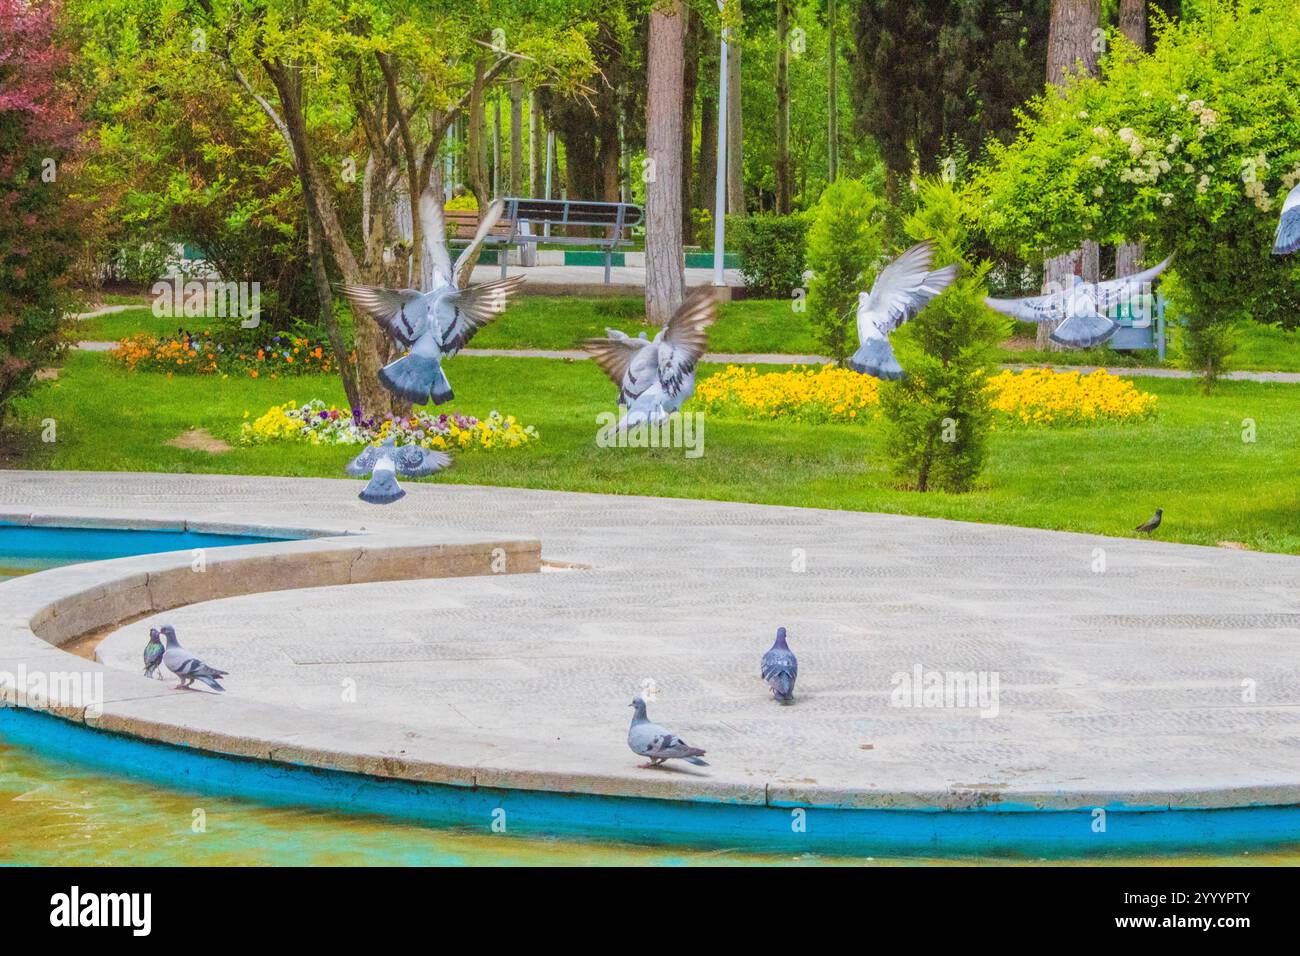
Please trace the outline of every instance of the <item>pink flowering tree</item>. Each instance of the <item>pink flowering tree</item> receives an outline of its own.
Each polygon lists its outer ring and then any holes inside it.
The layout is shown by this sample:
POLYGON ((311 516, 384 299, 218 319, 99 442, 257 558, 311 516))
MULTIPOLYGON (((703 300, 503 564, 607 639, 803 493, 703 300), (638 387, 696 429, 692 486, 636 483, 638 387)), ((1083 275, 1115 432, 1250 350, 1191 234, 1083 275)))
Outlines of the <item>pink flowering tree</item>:
POLYGON ((13 399, 31 389, 38 371, 55 361, 64 346, 63 323, 72 298, 68 276, 80 241, 67 185, 74 178, 72 164, 81 130, 73 94, 63 79, 69 56, 57 37, 58 4, 47 0, 0 0, 0 425, 11 410, 13 399))

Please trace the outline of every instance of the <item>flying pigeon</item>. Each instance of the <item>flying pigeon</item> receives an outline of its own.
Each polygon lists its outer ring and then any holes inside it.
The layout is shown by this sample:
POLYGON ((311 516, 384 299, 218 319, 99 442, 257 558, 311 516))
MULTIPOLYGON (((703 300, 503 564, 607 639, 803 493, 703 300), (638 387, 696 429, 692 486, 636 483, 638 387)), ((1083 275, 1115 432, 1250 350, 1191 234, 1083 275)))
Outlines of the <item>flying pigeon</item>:
POLYGON ((1300 251, 1300 183, 1290 191, 1284 204, 1273 250, 1274 255, 1282 256, 1300 251))
POLYGON ((181 647, 173 627, 166 625, 161 628, 161 633, 166 639, 166 649, 163 655, 162 662, 172 673, 180 679, 179 688, 188 688, 196 680, 219 692, 224 692, 224 688, 217 679, 227 677, 227 672, 213 668, 181 647))
POLYGON ((712 289, 705 287, 692 292, 651 341, 643 333, 636 339, 614 329, 607 329, 607 337, 586 340, 583 345, 599 366, 619 388, 618 404, 625 410, 615 429, 621 429, 644 422, 658 423, 679 409, 694 392, 696 365, 706 349, 708 341, 706 329, 716 318, 716 303, 712 289))
POLYGON ((775 699, 784 704, 792 703, 794 699, 793 694, 798 671, 797 659, 786 643, 786 627, 778 627, 773 647, 763 655, 761 666, 761 675, 768 684, 775 699))
POLYGON ((396 446, 394 436, 390 435, 382 444, 369 446, 345 467, 347 473, 355 477, 372 476, 369 482, 359 495, 362 500, 374 504, 385 504, 397 501, 407 493, 397 483, 397 474, 407 477, 424 477, 449 466, 452 459, 445 453, 426 449, 414 444, 396 446))
POLYGON ((498 199, 485 211, 475 236, 453 266, 449 265, 444 245, 435 244, 433 289, 427 292, 407 288, 393 289, 354 285, 341 287, 356 313, 367 315, 380 325, 391 338, 409 351, 379 371, 379 380, 389 391, 416 404, 443 404, 455 397, 440 362, 455 355, 478 331, 505 310, 510 296, 519 290, 525 279, 517 276, 471 286, 468 281, 484 241, 501 214, 504 204, 498 199))
POLYGON ((710 766, 700 758, 707 752, 690 746, 662 726, 650 722, 647 717, 645 701, 638 696, 631 702, 634 712, 628 735, 628 744, 634 753, 650 758, 650 763, 640 765, 645 768, 657 767, 669 759, 681 759, 698 766, 710 766))
POLYGON ((849 361, 850 367, 861 373, 885 380, 900 380, 905 373, 895 358, 889 336, 894 330, 914 317, 927 303, 950 285, 957 276, 959 268, 955 263, 931 272, 930 267, 935 250, 934 240, 927 240, 913 246, 890 263, 879 273, 869 293, 860 293, 857 314, 857 322, 860 347, 849 361))
POLYGON ((1148 535, 1159 527, 1162 521, 1162 509, 1157 508, 1152 518, 1134 529, 1137 532, 1147 533, 1148 535))
POLYGON ((157 677, 162 680, 161 675, 156 675, 156 671, 163 661, 165 648, 160 638, 159 630, 150 628, 150 638, 144 650, 143 656, 145 677, 157 677))
POLYGON ((1072 348, 1087 348, 1107 342, 1121 327, 1108 316, 1119 305, 1136 297, 1167 268, 1171 261, 1172 256, 1152 268, 1136 274, 1104 282, 1089 283, 1074 275, 1070 287, 1038 296, 1015 299, 986 298, 985 303, 992 309, 1020 320, 1038 323, 1052 321, 1061 322, 1050 335, 1052 342, 1072 348))

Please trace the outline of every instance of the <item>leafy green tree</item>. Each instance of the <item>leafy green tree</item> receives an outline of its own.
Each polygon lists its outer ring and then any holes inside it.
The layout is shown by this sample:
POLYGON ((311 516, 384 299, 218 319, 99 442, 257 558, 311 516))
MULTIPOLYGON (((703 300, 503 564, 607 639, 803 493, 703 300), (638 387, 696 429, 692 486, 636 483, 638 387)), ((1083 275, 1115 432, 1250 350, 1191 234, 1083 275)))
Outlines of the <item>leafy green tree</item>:
POLYGON ((813 213, 813 221, 808 232, 806 262, 812 273, 808 294, 808 315, 818 342, 841 367, 857 348, 856 309, 859 293, 869 288, 864 277, 879 262, 884 224, 883 207, 878 188, 863 180, 840 179, 825 190, 813 213))
POLYGON ((1085 238, 1108 244, 1144 240, 1151 258, 1173 254, 1179 279, 1177 309, 1187 320, 1186 355, 1211 382, 1225 367, 1232 348, 1234 323, 1250 318, 1267 323, 1293 323, 1300 312, 1300 264, 1269 255, 1278 212, 1289 188, 1300 180, 1300 58, 1300 23, 1291 0, 1203 0, 1198 17, 1176 23, 1157 18, 1153 52, 1143 55, 1114 35, 1099 78, 1079 79, 1062 94, 1034 100, 1012 145, 996 148, 972 185, 979 225, 994 242, 1031 260, 1076 247, 1085 238))
POLYGON ((984 467, 993 416, 985 383, 996 361, 996 347, 1009 331, 1009 322, 985 306, 987 263, 974 267, 966 261, 970 245, 965 224, 967 216, 958 192, 940 180, 924 180, 919 186, 918 208, 904 223, 912 241, 936 240, 935 268, 955 262, 962 264, 962 273, 950 287, 892 335, 895 350, 907 374, 904 379, 882 384, 881 407, 887 425, 885 449, 892 472, 907 485, 919 491, 969 492, 984 467))

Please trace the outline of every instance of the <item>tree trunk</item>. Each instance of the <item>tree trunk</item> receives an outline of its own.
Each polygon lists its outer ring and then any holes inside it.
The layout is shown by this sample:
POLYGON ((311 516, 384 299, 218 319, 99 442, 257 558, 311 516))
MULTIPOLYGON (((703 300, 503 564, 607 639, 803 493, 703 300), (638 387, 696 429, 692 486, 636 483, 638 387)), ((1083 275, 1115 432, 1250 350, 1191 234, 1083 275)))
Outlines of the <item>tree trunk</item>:
POLYGON ((467 117, 466 182, 476 199, 480 209, 485 209, 490 201, 487 167, 487 143, 484 134, 486 123, 485 96, 485 85, 486 59, 480 58, 475 65, 475 72, 469 100, 467 117))
MULTIPOLYGON (((1147 0, 1120 0, 1119 9, 1119 25, 1121 32, 1141 50, 1145 50, 1147 39, 1147 0)), ((1116 248, 1116 278, 1135 274, 1141 270, 1144 256, 1144 249, 1142 243, 1123 243, 1116 248)))
POLYGON ((510 164, 509 191, 511 197, 520 197, 522 188, 522 156, 523 152, 522 119, 523 83, 515 78, 510 84, 510 164))
POLYGON ((542 125, 542 116, 536 91, 531 91, 529 98, 529 197, 538 198, 542 196, 544 177, 543 165, 544 161, 544 147, 542 125))
MULTIPOLYGON (((710 68, 701 70, 699 79, 700 89, 700 139, 698 172, 694 205, 698 208, 707 209, 712 217, 715 213, 715 190, 717 167, 717 97, 718 81, 715 58, 709 57, 706 61, 710 68)), ((716 37, 704 37, 704 41, 716 47, 716 37)))
POLYGON ((776 0, 776 38, 777 42, 775 144, 776 153, 775 168, 775 212, 780 215, 787 215, 791 212, 792 192, 789 142, 790 129, 789 96, 789 13, 788 0, 776 0))
MULTIPOLYGON (((1063 87, 1073 73, 1094 74, 1097 68, 1099 51, 1095 42, 1095 32, 1099 27, 1100 17, 1099 0, 1053 0, 1048 38, 1046 79, 1049 86, 1063 87)), ((1044 292, 1069 286, 1075 273, 1086 277, 1088 259, 1096 260, 1095 251, 1080 249, 1046 261, 1044 271, 1044 292)), ((1058 323, 1047 322, 1038 324, 1037 343, 1040 350, 1059 351, 1063 348, 1051 341, 1050 336, 1058 323)))
POLYGON ((692 16, 688 9, 685 42, 682 108, 682 166, 681 185, 682 231, 684 244, 694 244, 694 225, 692 215, 693 183, 693 140, 695 124, 695 101, 699 74, 701 21, 699 16, 692 16))
POLYGON ((835 183, 838 173, 839 144, 838 121, 838 18, 835 0, 828 0, 828 138, 828 182, 835 183))
POLYGON ((743 127, 741 85, 741 47, 734 43, 729 47, 728 60, 727 148, 727 214, 741 216, 746 215, 743 174, 743 127))
POLYGON ((653 163, 653 173, 646 185, 646 309, 648 324, 659 325, 665 323, 681 304, 685 296, 681 220, 683 53, 685 26, 685 8, 683 0, 667 0, 656 5, 651 11, 649 31, 646 121, 646 153, 653 163))

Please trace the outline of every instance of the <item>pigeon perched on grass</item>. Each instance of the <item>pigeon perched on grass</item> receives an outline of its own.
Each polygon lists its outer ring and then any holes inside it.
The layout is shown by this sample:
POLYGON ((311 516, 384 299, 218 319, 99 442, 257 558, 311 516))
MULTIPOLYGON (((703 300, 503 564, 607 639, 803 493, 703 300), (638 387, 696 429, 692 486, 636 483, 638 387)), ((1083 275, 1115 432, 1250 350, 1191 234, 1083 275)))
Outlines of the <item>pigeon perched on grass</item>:
POLYGON ((390 435, 381 445, 368 447, 344 468, 348 474, 357 477, 371 476, 370 481, 359 495, 362 500, 374 504, 387 504, 401 499, 406 493, 397 483, 397 474, 407 477, 425 477, 451 465, 451 457, 443 452, 429 450, 413 444, 396 446, 394 437, 390 435))
POLYGON ((449 263, 444 243, 435 243, 433 288, 428 292, 412 289, 393 289, 346 284, 341 288, 356 313, 370 316, 392 339, 410 351, 381 369, 378 377, 386 389, 415 404, 443 404, 455 397, 440 362, 455 355, 482 328, 505 310, 509 297, 521 287, 525 279, 518 276, 471 286, 468 281, 484 242, 502 213, 504 203, 494 200, 481 218, 477 233, 452 267, 449 263))
POLYGON ((162 660, 164 666, 180 679, 179 687, 188 689, 194 681, 199 681, 215 691, 224 692, 225 688, 219 683, 219 679, 228 676, 226 672, 213 668, 185 649, 179 644, 174 628, 168 625, 161 628, 161 632, 166 641, 166 647, 162 660))
POLYGON ((657 767, 669 759, 681 759, 697 766, 709 766, 701 757, 705 754, 704 750, 690 746, 662 726, 650 722, 647 717, 645 700, 637 696, 631 703, 634 713, 628 733, 628 744, 633 753, 650 758, 650 763, 640 765, 645 768, 657 767))
POLYGON ((1136 274, 1104 282, 1087 283, 1079 275, 1071 276, 1071 286, 1042 295, 1015 299, 986 298, 985 303, 994 310, 1022 321, 1061 323, 1050 333, 1050 339, 1060 345, 1072 348, 1088 348, 1107 342, 1121 327, 1108 316, 1121 304, 1141 296, 1153 281, 1164 272, 1172 260, 1171 256, 1152 268, 1136 274))
POLYGON ((158 630, 150 628, 150 639, 143 652, 144 672, 145 677, 157 677, 161 680, 161 675, 155 675, 163 660, 165 649, 158 630))
POLYGON ((1162 509, 1157 508, 1152 518, 1135 528, 1135 531, 1149 534, 1158 528, 1162 521, 1162 509))
POLYGON ((786 643, 787 633, 785 627, 778 627, 773 647, 763 655, 761 666, 761 676, 767 682, 775 699, 783 704, 793 703, 794 698, 794 689, 798 671, 797 659, 786 643))
POLYGON ((582 344, 599 366, 619 388, 618 403, 624 411, 614 431, 645 422, 658 423, 680 408, 694 392, 696 365, 709 344, 706 329, 716 318, 716 302, 712 288, 705 287, 692 292, 651 341, 643 335, 636 339, 616 330, 608 329, 606 338, 589 339, 582 344))
POLYGON ((1274 255, 1282 256, 1300 251, 1300 183, 1290 191, 1284 204, 1273 250, 1274 255))
POLYGON ((885 380, 900 380, 905 373, 895 357, 889 337, 892 332, 919 313, 930 300, 945 290, 956 278, 959 268, 955 263, 934 271, 930 269, 935 250, 934 240, 927 240, 913 246, 890 263, 879 273, 869 293, 860 293, 857 314, 857 322, 860 347, 849 361, 850 367, 861 373, 885 380))

